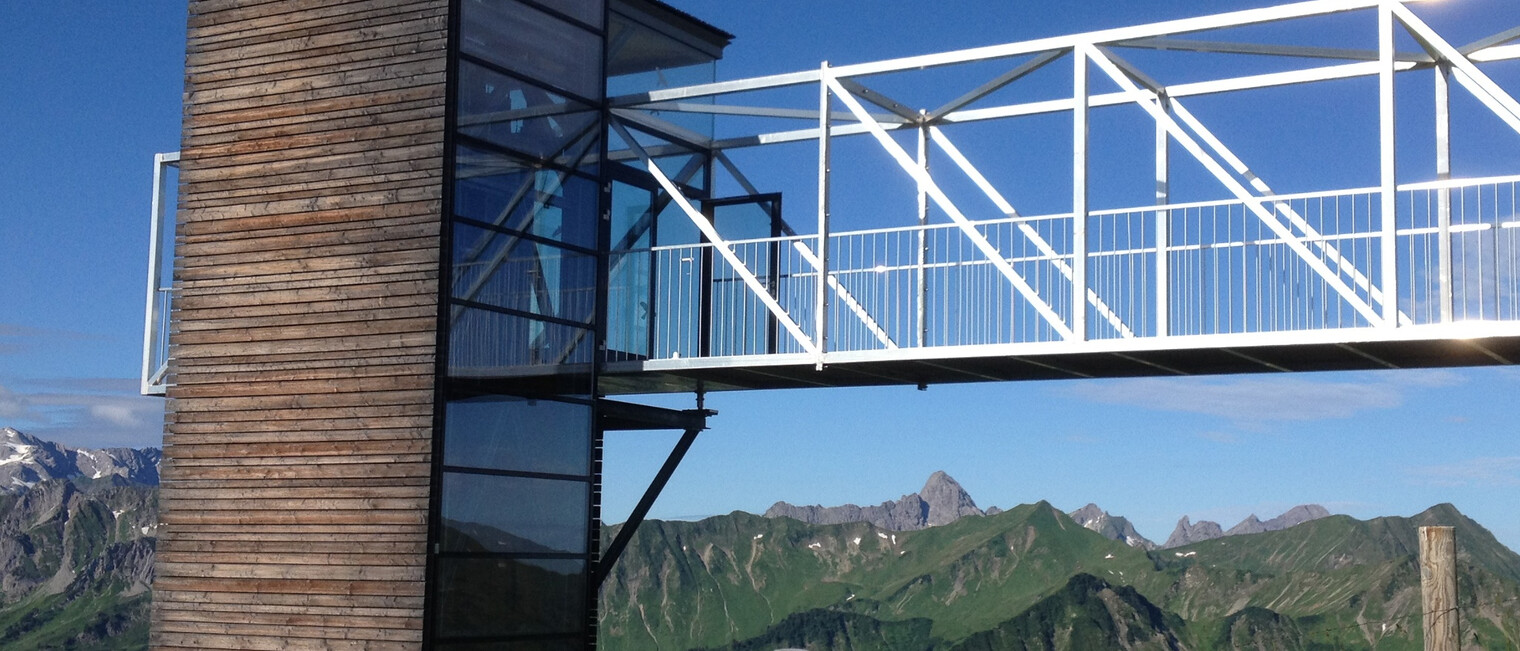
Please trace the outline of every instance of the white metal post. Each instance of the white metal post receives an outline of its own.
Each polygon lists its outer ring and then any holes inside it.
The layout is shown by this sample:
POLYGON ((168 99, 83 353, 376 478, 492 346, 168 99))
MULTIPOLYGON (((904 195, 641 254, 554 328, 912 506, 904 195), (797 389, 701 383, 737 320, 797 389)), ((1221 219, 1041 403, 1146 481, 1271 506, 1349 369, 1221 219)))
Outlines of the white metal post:
MULTIPOLYGON (((1155 308, 1156 312, 1156 336, 1166 336, 1170 334, 1169 320, 1170 312, 1169 298, 1170 278, 1169 270, 1170 210, 1162 209, 1155 212, 1156 278, 1155 308)), ((1156 205, 1165 206, 1170 203, 1169 162, 1170 137, 1164 127, 1158 122, 1156 128, 1156 205)), ((1165 96, 1160 96, 1161 110, 1170 112, 1170 103, 1165 96)))
MULTIPOLYGON (((156 154, 154 158, 153 187, 150 208, 150 242, 147 279, 140 392, 145 395, 157 394, 167 383, 167 374, 154 367, 157 349, 167 343, 160 341, 159 336, 168 337, 168 332, 158 332, 159 323, 166 317, 159 310, 159 294, 162 283, 161 272, 164 253, 162 228, 165 220, 165 199, 172 201, 177 200, 177 194, 165 197, 166 168, 179 162, 180 155, 176 152, 156 154)), ((168 301, 162 307, 166 310, 171 309, 168 301)))
POLYGON ((1398 327, 1399 310, 1397 227, 1397 192, 1395 94, 1394 76, 1396 72, 1394 19, 1391 7, 1385 4, 1378 8, 1379 47, 1379 64, 1380 143, 1381 159, 1380 171, 1382 232, 1381 239, 1382 312, 1383 326, 1391 328, 1398 327))
POLYGON ((827 350, 828 294, 829 261, 830 194, 829 190, 831 111, 831 98, 829 65, 827 60, 820 65, 819 103, 818 216, 817 239, 818 243, 819 277, 816 289, 815 315, 816 369, 823 370, 823 357, 827 350))
POLYGON ((1073 166, 1073 214, 1071 331, 1074 342, 1087 340, 1086 315, 1087 275, 1087 252, 1086 231, 1088 216, 1088 127, 1089 95, 1088 72, 1088 47, 1079 47, 1074 51, 1073 166))
MULTIPOLYGON (((1451 219, 1452 204, 1450 187, 1443 187, 1437 190, 1437 208, 1440 322, 1449 324, 1454 318, 1454 302, 1452 262, 1451 219)), ((1450 82, 1451 68, 1449 64, 1441 64, 1435 67, 1435 112, 1436 168, 1438 180, 1446 181, 1451 179, 1450 116, 1450 82)))
MULTIPOLYGON (((918 348, 927 346, 928 331, 927 316, 927 291, 928 283, 926 269, 928 246, 927 233, 929 197, 927 189, 923 183, 917 183, 917 205, 919 228, 917 234, 917 294, 916 339, 918 348)), ((928 149, 929 145, 929 126, 925 124, 918 128, 918 162, 925 178, 929 175, 928 149)))

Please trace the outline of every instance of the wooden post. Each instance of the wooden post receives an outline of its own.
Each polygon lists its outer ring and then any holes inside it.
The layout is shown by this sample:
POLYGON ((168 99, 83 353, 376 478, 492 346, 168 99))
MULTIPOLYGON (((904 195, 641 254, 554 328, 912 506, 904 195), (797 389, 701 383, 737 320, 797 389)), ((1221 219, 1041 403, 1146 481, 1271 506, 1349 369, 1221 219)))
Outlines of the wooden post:
POLYGON ((1419 528, 1420 558, 1424 638, 1424 651, 1459 651, 1456 562, 1454 528, 1447 526, 1427 526, 1419 528))

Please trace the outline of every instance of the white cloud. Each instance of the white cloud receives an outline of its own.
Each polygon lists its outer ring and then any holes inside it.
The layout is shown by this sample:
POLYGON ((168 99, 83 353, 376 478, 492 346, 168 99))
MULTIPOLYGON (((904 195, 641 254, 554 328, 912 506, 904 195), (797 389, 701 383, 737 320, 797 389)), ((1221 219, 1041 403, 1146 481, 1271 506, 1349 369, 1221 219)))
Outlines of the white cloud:
POLYGON ((1450 487, 1474 486, 1481 487, 1503 487, 1520 486, 1520 455, 1510 457, 1492 457, 1476 458, 1456 463, 1413 467, 1408 469, 1408 473, 1419 483, 1437 486, 1450 487))
POLYGON ((16 389, 0 386, 0 427, 9 426, 39 437, 78 447, 141 447, 162 445, 163 399, 138 395, 136 382, 124 379, 87 379, 28 380, 24 386, 11 385, 16 389))
POLYGON ((1451 386, 1466 381, 1460 374, 1445 370, 1362 373, 1331 380, 1309 375, 1287 375, 1192 378, 1145 378, 1073 383, 1063 389, 1075 397, 1093 402, 1134 406, 1153 410, 1201 414, 1230 419, 1243 426, 1272 422, 1344 419, 1366 411, 1390 409, 1402 406, 1407 394, 1434 387, 1451 386))
POLYGON ((136 427, 141 425, 141 420, 136 416, 139 410, 127 405, 115 404, 95 404, 88 407, 90 415, 95 418, 121 427, 136 427))
POLYGON ((9 420, 19 420, 28 417, 29 409, 26 400, 12 392, 4 386, 0 386, 0 417, 9 420))

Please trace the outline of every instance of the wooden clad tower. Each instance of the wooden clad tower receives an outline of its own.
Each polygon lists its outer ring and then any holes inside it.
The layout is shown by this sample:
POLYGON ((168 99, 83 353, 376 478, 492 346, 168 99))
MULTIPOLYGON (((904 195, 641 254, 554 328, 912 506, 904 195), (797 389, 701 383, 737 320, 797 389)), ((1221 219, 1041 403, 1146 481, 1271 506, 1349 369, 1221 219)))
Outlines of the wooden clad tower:
POLYGON ((448 0, 193 0, 190 5, 173 330, 173 364, 169 390, 152 645, 162 649, 418 648, 422 640, 435 391, 449 13, 448 0))
MULTIPOLYGON (((609 154, 609 85, 628 93, 691 74, 708 76, 729 36, 652 0, 450 0, 191 0, 175 248, 160 535, 151 640, 156 649, 527 649, 549 651, 595 648, 597 583, 604 574, 599 527, 601 440, 604 429, 683 428, 688 439, 705 426, 704 412, 679 413, 606 401, 598 381, 608 350, 609 276, 642 273, 608 243, 652 242, 661 201, 648 174, 609 154)), ((674 150, 689 182, 707 187, 711 152, 674 150)), ((618 359, 648 354, 646 328, 618 338, 618 359)), ((658 481, 608 554, 614 558, 663 480, 658 481)))

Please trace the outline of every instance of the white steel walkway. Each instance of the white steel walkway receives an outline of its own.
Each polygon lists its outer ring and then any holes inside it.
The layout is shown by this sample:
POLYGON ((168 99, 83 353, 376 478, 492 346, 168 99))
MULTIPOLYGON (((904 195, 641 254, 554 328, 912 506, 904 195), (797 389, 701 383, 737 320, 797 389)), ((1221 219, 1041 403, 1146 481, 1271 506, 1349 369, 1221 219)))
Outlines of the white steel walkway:
MULTIPOLYGON (((1520 361, 1520 174, 1520 153, 1520 26, 1466 43, 1451 41, 1421 19, 1415 0, 1315 0, 1283 6, 950 52, 610 97, 607 166, 635 172, 651 197, 643 221, 681 222, 686 239, 615 232, 608 261, 607 354, 601 388, 614 393, 1144 375, 1509 364, 1520 361), (1334 97, 1352 125, 1350 156, 1286 143, 1318 117, 1297 106, 1303 97, 1334 97), (1204 108, 1237 95, 1261 115, 1247 118, 1285 144, 1231 145, 1230 112, 1204 108), (760 214, 765 227, 726 231, 715 210, 760 214), (1301 182, 1273 184, 1286 159, 1301 182), (1009 161, 1039 170, 1010 181, 1009 161)), ((167 353, 152 335, 166 309, 166 287, 150 290, 144 380, 150 386, 167 353)), ((544 171, 531 181, 536 209, 552 207, 563 179, 544 171)), ((450 336, 480 349, 506 337, 457 325, 450 336)), ((558 300, 596 301, 590 288, 558 300)))
MULTIPOLYGON (((1488 143, 1520 172, 1520 104, 1485 69, 1520 56, 1520 28, 1469 44, 1452 44, 1400 1, 1320 0, 1264 9, 938 54, 665 90, 614 99, 613 158, 641 164, 703 235, 703 242, 615 252, 613 281, 621 264, 651 272, 612 290, 611 341, 632 333, 650 342, 637 358, 610 363, 604 386, 614 391, 733 388, 1487 364, 1520 362, 1520 228, 1516 192, 1520 177, 1452 178, 1452 141, 1464 119, 1499 119, 1509 130, 1488 143), (1280 195, 1188 107, 1195 98, 1287 86, 1303 93, 1342 92, 1375 123, 1377 171, 1365 186, 1280 195), (817 197, 788 197, 790 221, 817 222, 809 234, 726 241, 697 201, 684 196, 665 157, 693 149, 715 152, 717 170, 751 195, 767 191, 766 170, 736 166, 730 151, 788 143, 813 142, 815 154, 792 159, 815 170, 817 197), (1054 214, 1021 214, 1016 195, 987 179, 985 165, 957 148, 957 126, 1062 114, 1072 147, 1056 157, 1008 143, 1008 156, 1047 156, 1049 175, 1071 186, 1070 210, 1054 214), (1097 209, 1090 196, 1106 180, 1093 172, 1092 115, 1123 108, 1143 118, 1133 123, 1153 131, 1155 195, 1122 209, 1097 209), (917 188, 918 204, 896 207, 880 228, 835 232, 831 179, 861 161, 832 154, 841 138, 871 138, 898 171, 880 182, 917 188), (991 62, 1003 66, 981 85, 923 107, 872 87, 898 74, 943 73, 991 62), (1202 68, 1187 82, 1166 84, 1126 57, 1206 53, 1242 65, 1202 68), (1296 26, 1335 15, 1366 28, 1343 42, 1373 44, 1366 49, 1298 44, 1296 26), (1172 170, 1186 161, 1212 178, 1216 200, 1180 202, 1172 197, 1172 170), (749 127, 746 133, 709 137, 677 126, 683 115, 711 115, 749 127), (1027 78, 1053 74, 1065 82, 1065 97, 1013 92, 1027 78), (1410 133, 1403 97, 1421 93, 1427 127, 1410 133), (1453 116, 1452 95, 1475 97, 1486 116, 1453 116), (1236 40, 1216 38, 1266 24, 1287 27, 1236 40), (1401 147, 1428 157, 1424 166, 1401 165, 1401 147), (801 128, 767 130, 761 125, 806 119, 801 128), (651 296, 636 310, 618 296, 651 296)), ((1334 167, 1337 161, 1304 156, 1302 165, 1334 167)))

